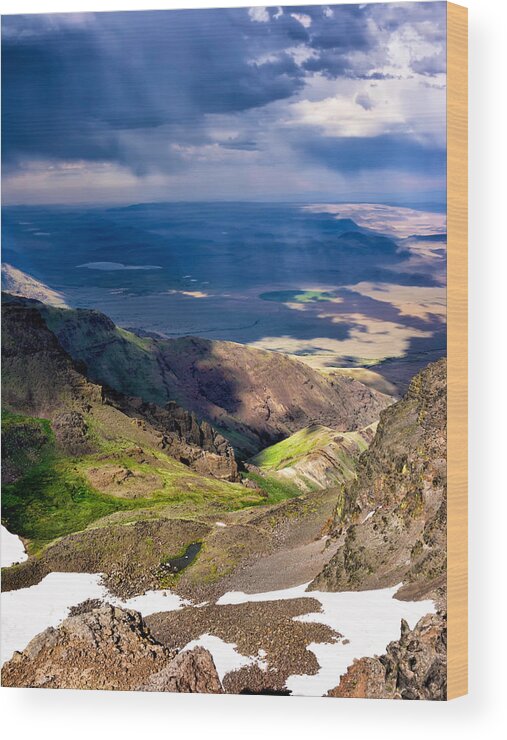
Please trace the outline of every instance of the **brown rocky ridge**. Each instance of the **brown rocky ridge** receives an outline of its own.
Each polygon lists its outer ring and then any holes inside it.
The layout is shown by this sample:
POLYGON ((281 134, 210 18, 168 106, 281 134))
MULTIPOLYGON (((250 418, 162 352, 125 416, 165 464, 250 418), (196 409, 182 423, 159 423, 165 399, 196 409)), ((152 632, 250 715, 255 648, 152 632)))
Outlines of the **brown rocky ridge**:
POLYGON ((43 417, 51 420, 53 429, 62 449, 68 454, 74 455, 89 452, 92 448, 84 416, 96 407, 115 409, 143 431, 154 437, 154 445, 200 473, 229 481, 239 480, 238 470, 232 446, 207 422, 199 422, 194 414, 183 409, 173 402, 168 402, 165 408, 123 395, 106 387, 89 381, 84 373, 84 367, 73 361, 47 326, 33 302, 5 297, 2 306, 3 329, 2 334, 2 398, 4 407, 24 415, 43 417))
POLYGON ((93 310, 56 308, 34 301, 26 301, 37 311, 71 357, 86 366, 87 377, 126 396, 137 397, 163 408, 170 400, 196 414, 198 419, 207 421, 225 437, 243 457, 247 457, 310 424, 319 423, 343 432, 360 429, 377 420, 381 410, 390 404, 391 398, 351 378, 338 376, 329 378, 301 362, 280 353, 261 350, 230 342, 192 337, 161 339, 136 335, 118 327, 105 315, 93 310))
POLYGON ((311 585, 310 589, 329 590, 361 590, 393 586, 403 581, 403 588, 397 593, 400 598, 422 598, 429 595, 442 597, 445 585, 446 559, 446 363, 444 359, 430 365, 413 379, 406 395, 402 400, 382 412, 376 435, 368 450, 360 457, 357 468, 357 479, 344 485, 339 496, 331 529, 334 536, 340 539, 338 551, 311 585))
POLYGON ((50 627, 35 637, 22 652, 17 652, 2 668, 2 686, 17 687, 153 691, 221 693, 222 687, 211 654, 202 648, 184 652, 170 650, 155 640, 138 612, 105 605, 66 618, 58 628, 50 627))

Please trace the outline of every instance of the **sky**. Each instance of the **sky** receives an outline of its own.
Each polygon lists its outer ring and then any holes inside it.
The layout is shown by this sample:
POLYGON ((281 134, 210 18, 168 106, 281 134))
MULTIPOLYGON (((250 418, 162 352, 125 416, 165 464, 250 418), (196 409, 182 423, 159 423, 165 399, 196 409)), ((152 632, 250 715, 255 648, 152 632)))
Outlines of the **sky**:
POLYGON ((446 6, 445 2, 307 6, 10 16, 2 17, 2 129, 3 203, 8 204, 81 204, 192 200, 240 200, 298 202, 384 202, 413 205, 445 202, 446 172, 446 57, 445 40, 446 6))

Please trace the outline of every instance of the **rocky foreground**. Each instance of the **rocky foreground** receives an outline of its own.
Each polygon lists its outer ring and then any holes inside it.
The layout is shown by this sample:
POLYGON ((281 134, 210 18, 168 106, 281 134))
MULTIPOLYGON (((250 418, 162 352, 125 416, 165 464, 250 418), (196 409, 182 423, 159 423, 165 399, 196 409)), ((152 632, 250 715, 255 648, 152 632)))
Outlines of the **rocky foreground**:
POLYGON ((155 691, 194 693, 222 693, 222 687, 211 654, 200 646, 186 653, 168 649, 153 638, 139 612, 104 605, 66 618, 58 628, 49 628, 34 638, 22 652, 18 652, 2 667, 2 685, 14 687, 155 691))
POLYGON ((400 639, 389 644, 384 655, 377 657, 366 657, 356 661, 349 668, 337 687, 329 692, 327 696, 346 698, 397 699, 414 700, 445 700, 447 691, 446 648, 446 618, 439 614, 423 617, 411 631, 406 621, 402 622, 400 639))

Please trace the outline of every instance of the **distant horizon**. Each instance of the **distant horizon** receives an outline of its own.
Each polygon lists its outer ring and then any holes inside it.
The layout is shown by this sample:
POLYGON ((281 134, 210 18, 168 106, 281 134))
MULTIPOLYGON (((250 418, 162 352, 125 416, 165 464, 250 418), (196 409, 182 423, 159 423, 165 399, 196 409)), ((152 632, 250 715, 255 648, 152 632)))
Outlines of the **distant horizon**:
POLYGON ((237 199, 203 199, 197 200, 187 199, 135 201, 118 202, 114 201, 108 202, 77 202, 73 203, 57 202, 25 203, 2 203, 2 209, 19 208, 59 208, 63 209, 84 208, 94 209, 125 208, 138 206, 184 204, 232 204, 278 206, 325 205, 380 205, 393 208, 403 208, 438 213, 446 213, 447 201, 397 201, 391 200, 385 201, 378 199, 358 200, 352 199, 341 199, 271 200, 237 199))

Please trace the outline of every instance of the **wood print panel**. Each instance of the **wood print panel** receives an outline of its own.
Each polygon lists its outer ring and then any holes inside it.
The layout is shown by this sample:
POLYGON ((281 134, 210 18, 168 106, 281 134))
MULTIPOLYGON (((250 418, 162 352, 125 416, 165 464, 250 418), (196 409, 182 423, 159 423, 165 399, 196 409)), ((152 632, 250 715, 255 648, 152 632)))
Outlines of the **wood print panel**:
POLYGON ((466 187, 466 10, 442 1, 4 16, 2 20, 2 587, 1 676, 3 686, 441 701, 466 693, 466 187))

